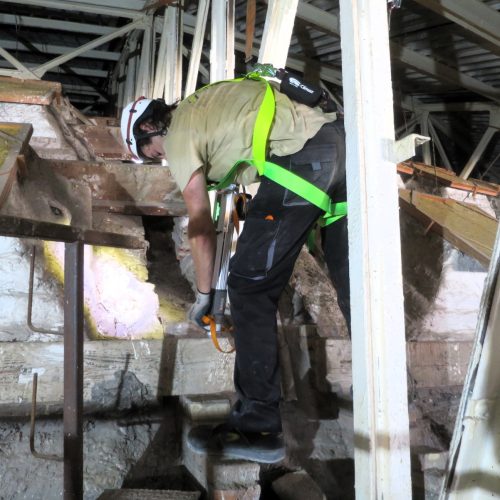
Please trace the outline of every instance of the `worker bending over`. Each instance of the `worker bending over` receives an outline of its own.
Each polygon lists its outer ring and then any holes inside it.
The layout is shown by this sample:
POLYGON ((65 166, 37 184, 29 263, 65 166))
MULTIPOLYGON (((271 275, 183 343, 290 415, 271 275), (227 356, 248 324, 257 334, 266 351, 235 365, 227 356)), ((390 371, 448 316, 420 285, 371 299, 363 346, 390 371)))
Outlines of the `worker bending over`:
MULTIPOLYGON (((132 155, 138 159, 167 159, 172 174, 182 192, 189 216, 188 233, 196 275, 197 295, 187 317, 201 325, 201 319, 210 310, 216 234, 212 220, 207 184, 220 182, 239 160, 253 158, 254 126, 267 89, 272 91, 276 107, 267 141, 266 159, 307 180, 329 195, 334 202, 345 202, 345 140, 343 126, 336 113, 298 103, 261 79, 246 78, 239 81, 225 81, 205 87, 175 105, 166 105, 163 100, 138 99, 123 110, 122 133, 132 155)), ((243 231, 238 239, 236 251, 230 262, 228 290, 236 351, 234 381, 238 399, 232 409, 227 423, 210 431, 194 428, 188 438, 188 444, 196 450, 219 453, 224 456, 270 463, 283 459, 285 454, 279 405, 281 397, 276 315, 279 297, 288 282, 298 255, 312 227, 324 211, 268 177, 262 175, 257 194, 249 203, 243 231)), ((322 229, 322 242, 326 263, 337 291, 339 304, 349 325, 349 289, 347 245, 347 217, 343 216, 322 229)), ((234 182, 247 185, 258 180, 257 170, 248 162, 240 162, 234 170, 234 182)))

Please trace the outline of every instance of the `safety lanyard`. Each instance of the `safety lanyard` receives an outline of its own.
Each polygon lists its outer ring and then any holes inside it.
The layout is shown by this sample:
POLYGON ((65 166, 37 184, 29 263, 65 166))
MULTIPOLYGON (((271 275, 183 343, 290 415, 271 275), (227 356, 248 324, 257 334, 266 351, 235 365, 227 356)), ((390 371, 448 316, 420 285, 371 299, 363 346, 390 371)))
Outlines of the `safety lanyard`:
MULTIPOLYGON (((223 189, 233 182, 236 170, 241 163, 253 164, 260 176, 264 176, 313 204, 325 212, 320 219, 320 225, 326 226, 347 215, 347 202, 333 202, 329 195, 312 183, 277 164, 266 161, 266 147, 275 112, 275 100, 273 91, 268 81, 254 73, 250 73, 247 78, 263 81, 266 86, 264 97, 259 109, 253 130, 252 147, 252 158, 238 160, 220 182, 210 189, 223 189)), ((241 78, 232 81, 241 81, 241 78)))

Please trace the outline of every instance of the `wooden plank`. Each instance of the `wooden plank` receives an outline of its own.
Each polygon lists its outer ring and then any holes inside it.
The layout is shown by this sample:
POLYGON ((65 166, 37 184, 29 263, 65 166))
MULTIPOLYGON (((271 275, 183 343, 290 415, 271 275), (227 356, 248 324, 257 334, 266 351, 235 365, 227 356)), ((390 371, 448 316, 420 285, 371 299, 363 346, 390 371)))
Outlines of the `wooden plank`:
POLYGON ((498 196, 500 193, 500 186, 496 184, 474 179, 470 179, 466 180, 457 176, 456 174, 444 168, 431 166, 421 163, 409 161, 400 163, 396 166, 399 173, 414 175, 420 175, 424 177, 434 179, 441 184, 457 189, 490 196, 498 196))
POLYGON ((126 163, 109 163, 74 161, 43 160, 56 172, 69 179, 82 180, 88 184, 91 190, 93 209, 132 215, 160 215, 177 216, 186 215, 186 210, 182 196, 168 168, 157 166, 126 163))
POLYGON ((62 87, 59 82, 53 82, 38 80, 29 80, 6 77, 0 77, 0 102, 8 102, 30 104, 48 105, 52 103, 53 99, 61 95, 62 87))
MULTIPOLYGON (((234 354, 221 354, 214 347, 210 339, 203 334, 188 334, 179 338, 169 334, 162 340, 127 341, 123 340, 103 341, 85 341, 84 346, 84 403, 86 412, 122 409, 136 405, 155 404, 161 396, 191 394, 210 394, 234 390, 233 384, 234 354)), ((0 355, 3 363, 0 369, 0 416, 15 416, 28 415, 30 410, 33 373, 38 373, 37 415, 48 414, 61 411, 63 401, 63 361, 64 351, 62 342, 5 343, 0 343, 0 355)), ((228 349, 230 343, 225 339, 220 339, 224 349, 228 349)))
MULTIPOLYGON (((406 342, 406 350, 408 363, 409 381, 415 388, 433 388, 460 386, 464 383, 473 342, 469 341, 459 342, 433 341, 423 341, 421 342, 406 342)), ((343 339, 319 339, 315 348, 319 352, 315 353, 316 359, 324 360, 325 364, 320 367, 320 372, 317 378, 321 385, 321 380, 326 380, 328 389, 345 397, 349 397, 352 384, 352 364, 351 341, 343 339)))
POLYGON ((448 198, 444 198, 414 191, 399 189, 400 205, 403 209, 423 222, 431 230, 439 234, 460 250, 475 258, 484 265, 488 265, 492 253, 498 222, 476 206, 448 198))

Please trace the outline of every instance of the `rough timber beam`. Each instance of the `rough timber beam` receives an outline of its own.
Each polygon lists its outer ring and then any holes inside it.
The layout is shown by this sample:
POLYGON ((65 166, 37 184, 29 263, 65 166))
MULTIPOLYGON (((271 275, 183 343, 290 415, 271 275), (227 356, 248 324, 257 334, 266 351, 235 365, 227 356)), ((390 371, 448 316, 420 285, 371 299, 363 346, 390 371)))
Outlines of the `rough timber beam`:
POLYGON ((184 91, 184 95, 187 96, 193 93, 196 89, 196 85, 199 71, 204 38, 208 16, 210 3, 209 0, 199 0, 196 22, 191 53, 189 59, 189 67, 184 91))
POLYGON ((272 64, 276 67, 283 67, 286 62, 295 19, 297 11, 298 0, 269 0, 265 24, 259 54, 258 62, 265 64, 272 64))
POLYGON ((68 31, 74 33, 81 33, 96 34, 100 35, 112 32, 114 28, 106 26, 88 24, 44 18, 0 13, 0 24, 17 25, 20 29, 21 27, 51 29, 59 31, 68 31))
POLYGON ((212 0, 211 5, 211 36, 210 59, 210 82, 233 78, 234 74, 234 0, 212 0))
POLYGON ((157 166, 110 162, 90 162, 51 160, 44 160, 48 168, 52 168, 55 172, 69 179, 76 179, 87 183, 91 189, 93 209, 125 214, 144 215, 160 215, 177 216, 186 215, 186 209, 181 195, 168 169, 157 166))
MULTIPOLYGON (((84 341, 84 365, 85 377, 83 383, 84 411, 89 413, 117 409, 117 403, 123 396, 125 379, 132 377, 140 390, 128 404, 156 404, 160 397, 173 395, 212 394, 234 390, 232 375, 234 367, 234 354, 221 354, 214 348, 211 340, 198 334, 188 334, 182 336, 166 335, 164 340, 131 340, 84 341)), ((0 373, 0 416, 22 416, 29 415, 31 404, 31 391, 33 374, 38 373, 37 415, 60 412, 63 404, 63 357, 64 347, 62 342, 5 343, 0 346, 0 353, 4 364, 10 368, 0 373)), ((228 339, 220 339, 224 349, 228 349, 229 345, 228 339)))
MULTIPOLYGON (((41 53, 48 54, 65 54, 71 51, 73 49, 67 46, 52 44, 32 43, 31 45, 41 53)), ((113 52, 100 50, 88 50, 82 57, 102 60, 117 61, 121 55, 117 52, 113 52)), ((31 49, 27 47, 23 50, 23 40, 17 40, 15 41, 2 39, 0 42, 0 46, 4 49, 18 52, 25 50, 31 53, 31 49)))

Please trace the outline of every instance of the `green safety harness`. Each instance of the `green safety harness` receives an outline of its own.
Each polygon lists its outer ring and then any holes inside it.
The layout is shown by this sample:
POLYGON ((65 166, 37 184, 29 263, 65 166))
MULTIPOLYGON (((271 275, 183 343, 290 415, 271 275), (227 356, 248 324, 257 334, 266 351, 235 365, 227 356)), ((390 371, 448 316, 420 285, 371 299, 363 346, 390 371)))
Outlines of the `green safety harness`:
MULTIPOLYGON (((245 163, 253 165, 260 176, 264 176, 313 204, 325 212, 319 221, 321 226, 326 226, 347 215, 347 202, 334 202, 328 194, 310 182, 277 164, 266 161, 266 153, 267 141, 274 117, 276 105, 273 90, 268 81, 261 77, 258 72, 248 73, 245 77, 229 80, 236 82, 251 79, 264 82, 266 87, 264 97, 259 109, 253 130, 252 147, 252 159, 239 159, 221 181, 208 189, 222 190, 233 183, 237 168, 240 164, 245 163)), ((206 85, 201 90, 211 85, 206 85)))

